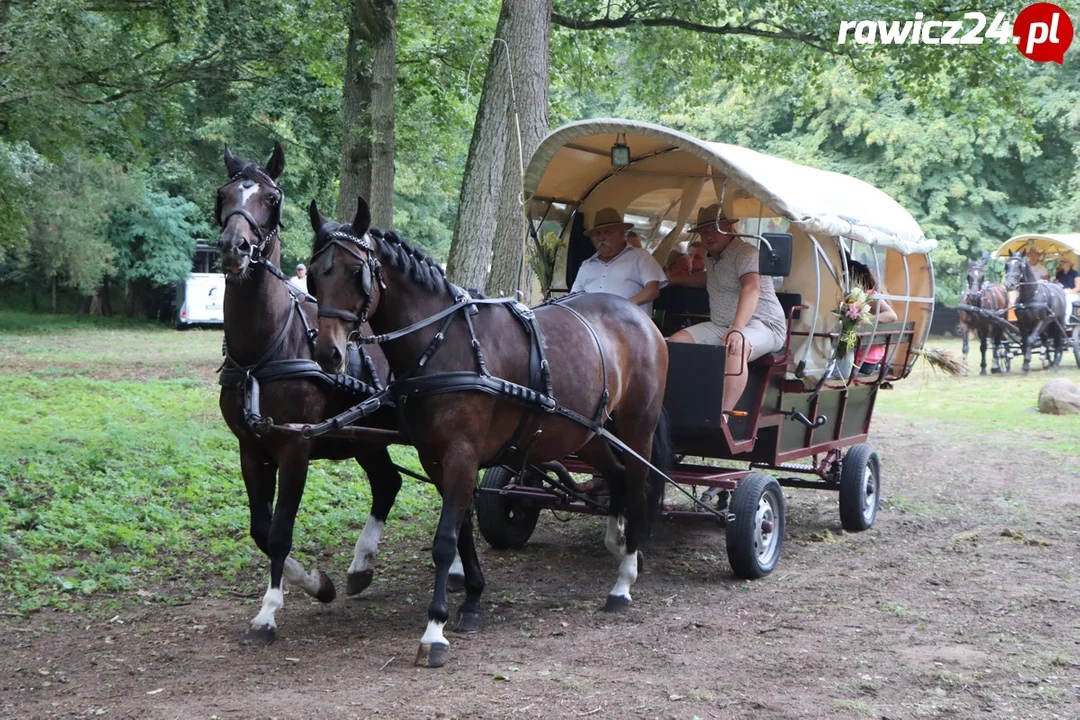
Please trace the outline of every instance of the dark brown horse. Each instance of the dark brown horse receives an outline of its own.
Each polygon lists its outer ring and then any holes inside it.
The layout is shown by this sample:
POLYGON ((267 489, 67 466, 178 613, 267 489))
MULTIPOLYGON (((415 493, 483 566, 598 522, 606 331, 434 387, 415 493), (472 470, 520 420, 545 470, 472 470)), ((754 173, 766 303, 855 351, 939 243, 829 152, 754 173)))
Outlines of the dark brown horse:
MULTIPOLYGON (((319 368, 311 361, 315 318, 315 302, 304 302, 304 293, 292 289, 276 267, 280 264, 281 207, 284 197, 276 181, 284 167, 284 153, 278 144, 265 168, 233 156, 226 145, 224 158, 230 180, 217 191, 217 218, 222 228, 217 246, 227 276, 224 300, 224 332, 228 358, 223 369, 219 409, 239 441, 241 469, 250 505, 250 534, 259 548, 271 559, 270 582, 260 611, 252 622, 249 637, 258 643, 272 642, 276 628, 275 612, 282 607, 282 576, 322 602, 331 602, 336 592, 326 573, 307 572, 290 554, 293 528, 305 484, 309 460, 316 458, 355 458, 367 474, 372 490, 372 508, 357 544, 346 587, 350 595, 361 591, 372 579, 372 565, 379 537, 402 481, 384 444, 327 439, 315 441, 276 432, 257 435, 245 419, 243 382, 248 372, 260 379, 261 413, 277 422, 314 423, 355 403, 353 395, 318 378, 319 368), (285 361, 305 360, 314 373, 290 379, 289 370, 303 369, 303 362, 289 366, 285 361)), ((374 375, 384 383, 388 373, 385 357, 373 347, 367 372, 360 378, 370 384, 374 375)))
POLYGON ((994 366, 990 370, 995 373, 1004 371, 1000 356, 1003 347, 1005 314, 1009 304, 1007 292, 1003 284, 987 285, 985 278, 985 261, 968 261, 967 288, 960 302, 977 309, 973 311, 960 310, 960 315, 963 343, 963 353, 965 360, 968 353, 968 331, 973 329, 980 341, 981 365, 980 374, 986 375, 988 341, 992 342, 994 366))
POLYGON ((1032 348, 1039 341, 1050 358, 1050 366, 1055 369, 1060 366, 1065 338, 1065 310, 1066 302, 1063 288, 1059 285, 1042 281, 1037 278, 1030 264, 1023 255, 1013 255, 1010 251, 1010 256, 1006 261, 1004 286, 1009 290, 1019 292, 1014 307, 1022 344, 1024 359, 1022 369, 1024 373, 1029 372, 1032 348), (1051 338, 1055 342, 1052 357, 1049 350, 1051 338))
POLYGON ((619 454, 588 426, 502 394, 471 387, 486 379, 494 386, 503 380, 533 388, 531 366, 538 344, 547 356, 538 375, 549 374, 551 394, 560 406, 590 420, 608 421, 619 439, 645 459, 653 457, 654 434, 661 438, 658 455, 667 455, 666 425, 661 423, 668 359, 665 341, 651 320, 630 302, 609 294, 579 295, 531 310, 497 300, 470 304, 470 295, 448 282, 440 268, 428 255, 391 232, 372 229, 366 203, 360 199, 356 218, 348 226, 324 219, 312 202, 310 211, 315 237, 310 271, 321 305, 315 357, 327 372, 340 369, 347 339, 367 317, 374 331, 389 336, 382 345, 396 380, 392 388, 401 428, 409 434, 424 467, 443 495, 443 507, 432 549, 436 569, 434 594, 415 663, 434 668, 446 663, 449 645, 442 631, 450 615, 446 595, 447 576, 456 546, 464 563, 466 594, 455 629, 460 632, 477 632, 483 579, 473 540, 471 507, 478 469, 499 464, 519 466, 557 460, 575 452, 609 479, 611 499, 606 545, 619 561, 618 577, 604 608, 614 610, 630 604, 630 588, 638 574, 638 554, 652 511, 658 508, 664 486, 658 476, 628 453, 619 454), (535 327, 527 321, 535 313, 535 327))

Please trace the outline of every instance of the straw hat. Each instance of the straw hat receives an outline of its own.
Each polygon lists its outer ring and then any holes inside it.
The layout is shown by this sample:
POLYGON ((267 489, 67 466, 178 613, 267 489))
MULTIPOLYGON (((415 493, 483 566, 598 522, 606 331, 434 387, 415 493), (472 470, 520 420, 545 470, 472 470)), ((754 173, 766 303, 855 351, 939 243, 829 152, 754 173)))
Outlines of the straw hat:
POLYGON ((624 223, 622 214, 614 208, 609 207, 599 210, 596 214, 594 220, 593 227, 585 232, 585 236, 589 237, 598 230, 604 229, 617 226, 621 227, 624 231, 632 228, 634 224, 625 222, 624 223))
POLYGON ((737 221, 727 217, 720 213, 719 204, 715 203, 706 207, 699 209, 695 224, 690 228, 689 233, 699 233, 710 227, 715 227, 720 223, 733 223, 737 221))

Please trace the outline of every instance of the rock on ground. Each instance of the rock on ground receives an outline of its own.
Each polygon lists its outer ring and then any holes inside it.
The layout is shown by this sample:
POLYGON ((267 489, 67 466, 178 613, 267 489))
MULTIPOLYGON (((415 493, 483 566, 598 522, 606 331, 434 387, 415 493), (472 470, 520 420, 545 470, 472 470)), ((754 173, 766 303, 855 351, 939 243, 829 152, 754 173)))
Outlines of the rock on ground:
POLYGON ((1080 413, 1080 387, 1070 380, 1063 378, 1058 378, 1047 383, 1039 390, 1038 407, 1040 412, 1048 414, 1055 414, 1059 415, 1080 413))

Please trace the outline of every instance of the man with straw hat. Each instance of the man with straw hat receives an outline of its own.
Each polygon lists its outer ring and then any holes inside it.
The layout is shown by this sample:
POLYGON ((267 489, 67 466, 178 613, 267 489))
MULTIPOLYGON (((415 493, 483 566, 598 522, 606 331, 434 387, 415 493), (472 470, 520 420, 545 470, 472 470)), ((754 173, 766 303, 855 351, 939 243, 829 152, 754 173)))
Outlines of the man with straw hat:
POLYGON ((591 229, 586 232, 596 250, 595 254, 582 263, 570 292, 606 292, 627 298, 642 308, 647 314, 651 314, 652 302, 658 295, 661 287, 667 284, 665 273, 648 251, 628 245, 626 238, 627 232, 633 227, 631 223, 624 222, 622 214, 613 208, 604 208, 597 212, 591 229))
POLYGON ((745 389, 748 375, 743 368, 746 362, 783 349, 786 335, 786 321, 771 278, 762 276, 758 272, 758 249, 734 235, 734 221, 722 215, 718 203, 699 210, 696 222, 689 232, 698 235, 708 254, 705 263, 705 271, 672 280, 672 284, 705 287, 709 290, 710 320, 681 330, 671 336, 670 341, 728 346, 729 369, 725 381, 723 410, 732 410, 745 389))

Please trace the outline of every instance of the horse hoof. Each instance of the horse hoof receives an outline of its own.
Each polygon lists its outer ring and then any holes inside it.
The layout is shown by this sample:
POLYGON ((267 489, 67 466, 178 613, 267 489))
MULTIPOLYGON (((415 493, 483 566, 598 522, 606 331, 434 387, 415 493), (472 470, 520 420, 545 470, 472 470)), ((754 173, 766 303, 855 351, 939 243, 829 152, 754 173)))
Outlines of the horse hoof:
POLYGON ((603 612, 619 612, 629 608, 631 604, 631 600, 629 597, 613 595, 609 595, 605 604, 602 609, 603 612))
POLYGON ((421 643, 418 650, 414 664, 421 667, 436 668, 442 667, 447 662, 449 651, 449 645, 438 643, 421 643))
POLYGON ((336 589, 330 577, 324 572, 320 571, 320 586, 318 592, 314 595, 315 599, 322 603, 327 604, 333 601, 336 597, 336 589))
POLYGON ((276 628, 270 625, 264 625, 259 627, 251 627, 245 634, 241 644, 248 645, 259 648, 268 646, 274 642, 276 635, 276 628))
MULTIPOLYGON (((979 374, 985 376, 987 373, 988 372, 984 369, 982 369, 979 374)), ((990 372, 995 373, 998 371, 995 369, 990 372)))
POLYGON ((465 588, 464 575, 458 575, 452 574, 448 576, 447 587, 447 592, 454 593, 462 592, 465 588))
POLYGON ((373 570, 368 569, 348 574, 347 578, 346 593, 348 597, 353 597, 359 594, 369 586, 373 579, 373 570))
POLYGON ((452 632, 465 635, 470 635, 478 633, 481 625, 479 612, 469 612, 459 611, 457 619, 452 632))

